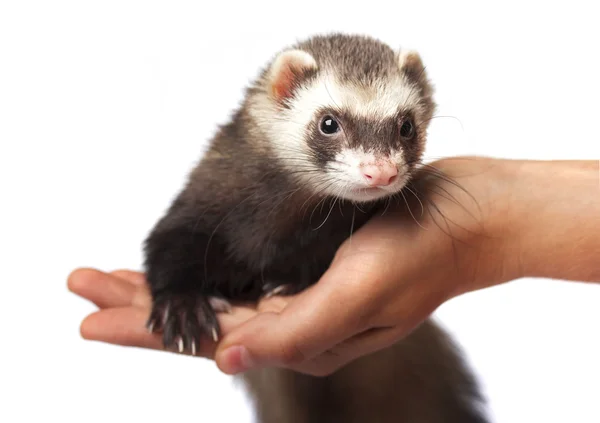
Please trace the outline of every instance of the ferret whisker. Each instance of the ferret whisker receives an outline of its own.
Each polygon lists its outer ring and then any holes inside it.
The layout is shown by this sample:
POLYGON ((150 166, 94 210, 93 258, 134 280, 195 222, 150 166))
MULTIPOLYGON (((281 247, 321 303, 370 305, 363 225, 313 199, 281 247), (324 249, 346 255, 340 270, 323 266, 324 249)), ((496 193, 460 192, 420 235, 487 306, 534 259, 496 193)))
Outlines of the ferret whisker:
POLYGON ((323 201, 321 203, 320 213, 324 212, 323 211, 323 208, 327 199, 327 197, 324 197, 323 201))
MULTIPOLYGON (((475 216, 470 213, 469 212, 465 207, 448 196, 441 193, 431 188, 425 188, 425 190, 460 206, 472 217, 476 220, 475 216)), ((445 218, 456 226, 465 231, 476 235, 480 233, 466 227, 458 223, 451 219, 447 218, 445 218)), ((438 186, 436 186, 436 188, 441 188, 438 186)))
POLYGON ((327 199, 327 198, 325 195, 316 205, 313 209, 309 218, 309 223, 313 222, 312 221, 313 216, 316 210, 318 209, 319 205, 321 205, 321 208, 320 213, 322 213, 322 207, 327 199))
MULTIPOLYGON (((437 184, 434 184, 435 187, 443 191, 447 196, 443 197, 450 201, 459 206, 468 214, 475 220, 477 220, 477 217, 463 204, 457 200, 455 196, 442 186, 437 184)), ((481 212, 481 209, 478 210, 481 212)))
MULTIPOLYGON (((448 232, 444 231, 444 230, 433 217, 433 213, 429 209, 430 215, 440 230, 441 230, 455 241, 461 242, 462 244, 469 245, 466 241, 459 238, 455 236, 451 233, 450 226, 449 222, 461 229, 468 232, 476 234, 475 232, 459 224, 444 214, 442 210, 435 202, 431 196, 424 196, 427 202, 444 220, 445 225, 448 232)), ((438 193, 436 194, 443 198, 443 196, 438 193)))
POLYGON ((461 129, 464 133, 464 125, 461 119, 455 116, 447 115, 436 115, 435 118, 445 118, 454 120, 458 122, 461 127, 461 129))
POLYGON ((415 191, 412 190, 410 186, 412 184, 408 183, 405 187, 406 189, 412 193, 419 203, 421 208, 421 218, 424 214, 424 206, 421 200, 415 191))
POLYGON ((352 216, 351 225, 350 229, 349 242, 352 243, 352 238, 354 230, 355 219, 355 215, 356 209, 354 205, 352 208, 352 216))
POLYGON ((448 232, 445 231, 437 221, 433 215, 433 213, 430 207, 427 208, 429 214, 433 221, 439 229, 451 238, 453 251, 454 260, 455 266, 457 262, 457 254, 455 241, 457 240, 455 236, 451 232, 447 217, 444 214, 434 201, 430 198, 426 197, 427 202, 444 220, 448 232))
MULTIPOLYGON (((321 182, 321 184, 315 187, 315 192, 310 196, 307 199, 300 208, 301 211, 307 203, 314 197, 319 195, 322 193, 335 183, 335 179, 333 182, 329 181, 327 181, 321 182), (322 189, 320 188, 324 185, 326 185, 322 189)), ((314 210, 313 208, 313 212, 314 214, 314 210)), ((311 216, 312 218, 312 214, 311 212, 311 216)), ((317 205, 318 207, 318 202, 317 205)))
POLYGON ((389 208, 390 205, 392 200, 392 196, 388 196, 386 199, 386 205, 381 215, 383 217, 389 208))
POLYGON ((462 122, 459 118, 455 116, 445 115, 435 115, 430 118, 425 120, 421 122, 417 125, 417 128, 420 129, 427 126, 433 119, 447 118, 455 120, 459 123, 463 132, 464 132, 464 126, 462 122))
MULTIPOLYGON (((268 220, 274 211, 282 204, 291 198, 295 193, 299 192, 302 188, 296 188, 296 189, 288 191, 282 194, 283 195, 284 195, 282 199, 273 206, 270 212, 266 215, 266 220, 268 220)), ((274 196, 264 202, 269 202, 274 198, 277 196, 274 196)))
POLYGON ((455 180, 447 175, 442 171, 428 164, 420 163, 422 167, 420 170, 431 176, 436 177, 450 184, 455 186, 469 196, 479 207, 479 203, 478 203, 476 198, 465 188, 459 183, 455 180))
POLYGON ((328 213, 323 221, 317 228, 313 229, 315 231, 321 228, 326 222, 331 214, 332 211, 335 206, 335 201, 336 203, 337 199, 334 199, 331 205, 328 213))
POLYGON ((342 206, 345 202, 345 195, 347 188, 347 184, 342 184, 338 189, 336 193, 336 197, 340 213, 340 216, 344 217, 342 206))
MULTIPOLYGON (((321 206, 321 214, 324 205, 328 198, 327 196, 323 196, 323 199, 320 200, 313 209, 309 219, 309 223, 312 222, 312 218, 314 213, 319 206, 320 204, 321 206)), ((327 190, 332 186, 334 186, 337 182, 336 180, 332 179, 332 183, 324 187, 319 193, 319 195, 327 190)))
POLYGON ((422 225, 414 215, 412 211, 412 209, 404 194, 403 190, 402 190, 399 192, 402 197, 411 216, 415 222, 419 226, 423 229, 425 230, 427 229, 423 226, 422 225))
MULTIPOLYGON (((274 200, 275 198, 283 196, 285 198, 290 192, 290 190, 287 191, 281 192, 268 197, 262 201, 255 205, 252 211, 255 211, 259 209, 263 204, 268 203, 274 200)), ((293 189, 295 190, 291 190, 293 192, 297 191, 299 189, 293 189)))

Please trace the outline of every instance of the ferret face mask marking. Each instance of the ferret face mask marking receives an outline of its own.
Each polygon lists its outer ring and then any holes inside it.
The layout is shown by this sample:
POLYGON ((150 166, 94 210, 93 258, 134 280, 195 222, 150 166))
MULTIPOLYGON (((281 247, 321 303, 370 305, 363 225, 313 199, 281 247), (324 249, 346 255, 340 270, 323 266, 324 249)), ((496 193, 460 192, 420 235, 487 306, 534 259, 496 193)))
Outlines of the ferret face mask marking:
POLYGON ((285 51, 276 57, 266 73, 267 100, 261 103, 263 112, 257 119, 267 131, 273 151, 293 172, 294 177, 320 193, 359 202, 376 200, 399 192, 408 180, 421 157, 427 124, 433 112, 431 93, 420 57, 413 51, 397 53, 390 51, 390 62, 376 64, 381 68, 375 72, 366 62, 363 70, 343 68, 350 65, 339 60, 323 60, 320 64, 308 48, 285 51), (266 119, 269 114, 276 119, 266 119))

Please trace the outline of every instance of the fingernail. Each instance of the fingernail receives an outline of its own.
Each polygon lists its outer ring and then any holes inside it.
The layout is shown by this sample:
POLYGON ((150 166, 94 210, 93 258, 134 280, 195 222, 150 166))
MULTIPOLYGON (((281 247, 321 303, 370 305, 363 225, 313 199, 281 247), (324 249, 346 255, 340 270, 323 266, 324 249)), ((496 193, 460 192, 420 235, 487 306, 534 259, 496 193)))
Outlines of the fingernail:
POLYGON ((251 357, 250 354, 246 348, 242 346, 232 346, 223 351, 222 356, 222 369, 225 373, 234 374, 246 371, 254 366, 254 362, 251 357))

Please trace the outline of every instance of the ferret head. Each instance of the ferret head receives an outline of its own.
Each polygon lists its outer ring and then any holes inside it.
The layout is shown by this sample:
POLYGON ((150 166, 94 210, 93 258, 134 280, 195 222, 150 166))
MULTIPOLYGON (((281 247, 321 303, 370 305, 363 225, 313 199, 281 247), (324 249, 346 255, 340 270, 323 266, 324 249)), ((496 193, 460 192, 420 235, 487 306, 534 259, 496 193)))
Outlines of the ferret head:
POLYGON ((427 78, 420 56, 414 51, 394 50, 381 42, 367 37, 335 34, 314 37, 279 53, 264 71, 255 94, 251 97, 249 111, 274 154, 297 180, 319 194, 335 196, 357 202, 373 201, 395 194, 403 188, 419 163, 424 147, 427 127, 433 113, 432 88, 427 78))

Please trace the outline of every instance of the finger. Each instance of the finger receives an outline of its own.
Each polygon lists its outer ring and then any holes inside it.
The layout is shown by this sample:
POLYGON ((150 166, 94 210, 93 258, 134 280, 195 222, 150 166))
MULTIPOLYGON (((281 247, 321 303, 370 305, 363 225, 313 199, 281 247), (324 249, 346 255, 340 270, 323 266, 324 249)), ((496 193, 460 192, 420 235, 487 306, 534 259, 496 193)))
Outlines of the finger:
POLYGON ((117 277, 94 269, 89 269, 78 269, 71 273, 68 279, 68 288, 76 294, 92 302, 100 308, 115 307, 123 307, 132 304, 138 292, 136 286, 117 277))
MULTIPOLYGON (((149 333, 144 324, 148 317, 148 310, 136 307, 120 307, 101 310, 91 314, 84 319, 80 327, 80 333, 84 339, 104 342, 118 345, 145 348, 157 350, 164 350, 161 333, 149 333)), ((218 319, 224 333, 228 333, 248 319, 256 315, 254 310, 243 308, 233 308, 231 313, 219 315, 218 319)), ((200 346, 195 355, 211 358, 214 356, 216 346, 211 337, 206 336, 200 339, 200 346)))
POLYGON ((350 262, 340 260, 330 268, 318 283, 294 297, 281 312, 268 312, 260 313, 223 339, 216 356, 217 364, 224 373, 237 373, 249 366, 278 365, 289 367, 302 363, 324 353, 343 341, 369 328, 370 316, 372 297, 360 291, 363 280, 377 280, 377 275, 369 273, 369 260, 354 260, 350 262), (241 345, 246 350, 240 350, 241 345))
POLYGON ((396 328, 379 328, 375 329, 371 329, 348 339, 310 360, 295 366, 292 366, 292 370, 302 373, 320 377, 329 375, 354 361, 359 358, 391 346, 400 339, 399 332, 396 328))
POLYGON ((338 358, 335 363, 338 367, 333 370, 335 370, 361 357, 389 347, 399 340, 402 332, 393 326, 392 328, 377 328, 371 329, 345 340, 330 350, 330 354, 338 358))
POLYGON ((160 334, 152 334, 148 332, 144 325, 147 315, 147 311, 139 308, 131 307, 122 307, 103 310, 93 313, 86 317, 81 324, 80 329, 80 333, 84 339, 97 341, 126 346, 132 346, 159 350, 163 349, 162 344, 162 338, 160 334))
POLYGON ((121 269, 110 272, 110 274, 119 278, 127 281, 135 285, 145 285, 146 281, 145 274, 140 272, 124 269, 121 269))
POLYGON ((357 359, 375 352, 389 347, 410 335, 410 333, 417 329, 430 314, 416 314, 390 327, 378 327, 367 330, 343 341, 324 353, 308 361, 291 367, 292 369, 302 373, 318 376, 326 376, 357 359))

